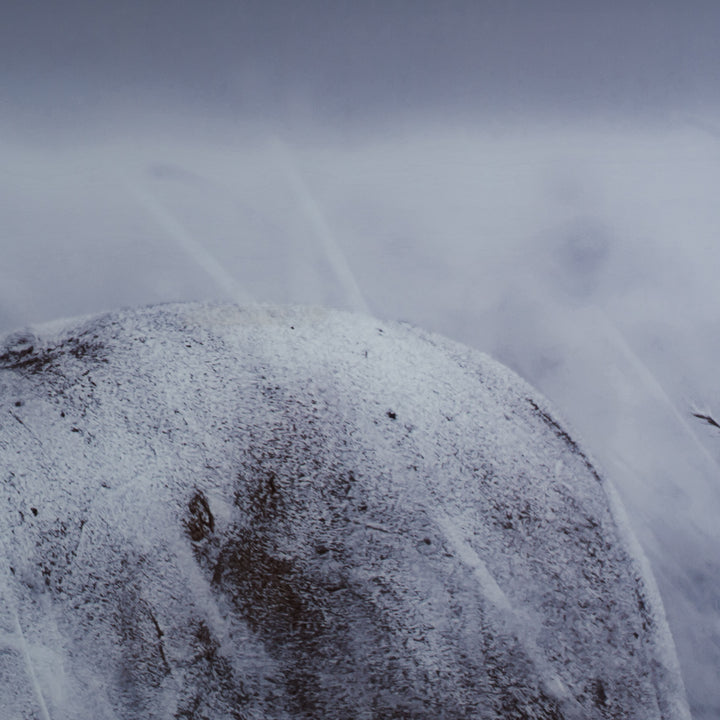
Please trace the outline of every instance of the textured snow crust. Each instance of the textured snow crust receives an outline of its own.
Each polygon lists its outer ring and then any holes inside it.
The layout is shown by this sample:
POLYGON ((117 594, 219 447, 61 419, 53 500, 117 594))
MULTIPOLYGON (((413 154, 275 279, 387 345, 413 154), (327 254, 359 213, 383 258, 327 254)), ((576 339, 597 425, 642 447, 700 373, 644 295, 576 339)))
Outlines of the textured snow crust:
POLYGON ((172 305, 119 313, 7 336, 0 344, 0 475, 2 480, 0 598, 0 705, 6 718, 94 719, 167 718, 257 719, 524 718, 689 718, 674 651, 656 590, 611 490, 541 397, 504 367, 477 352, 406 326, 321 309, 172 305))

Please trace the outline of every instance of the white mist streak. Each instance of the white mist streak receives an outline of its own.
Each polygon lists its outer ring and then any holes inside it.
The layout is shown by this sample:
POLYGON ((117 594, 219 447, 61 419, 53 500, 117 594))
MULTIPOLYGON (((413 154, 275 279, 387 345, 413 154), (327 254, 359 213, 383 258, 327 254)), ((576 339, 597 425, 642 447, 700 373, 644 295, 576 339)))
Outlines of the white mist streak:
POLYGON ((633 349, 621 331, 605 312, 596 308, 595 311, 599 323, 603 326, 607 336, 612 338, 615 345, 638 375, 643 381, 650 392, 663 406, 664 404, 696 447, 698 451, 712 466, 717 467, 717 462, 699 439, 685 416, 678 410, 675 404, 652 371, 641 359, 633 349))
POLYGON ((253 300, 248 293, 241 288, 234 278, 206 248, 194 238, 172 213, 145 188, 141 190, 133 186, 128 188, 141 205, 174 242, 181 248, 190 259, 210 276, 219 288, 235 302, 240 305, 253 304, 253 300))
POLYGON ((15 628, 15 631, 18 637, 21 650, 25 661, 27 672, 33 686, 38 702, 43 720, 51 720, 48 710, 40 684, 34 668, 27 643, 24 634, 20 625, 17 613, 13 611, 15 628))
POLYGON ((286 178, 297 200, 300 207, 310 224, 339 282, 345 291, 349 305, 356 311, 370 315, 370 309, 361 291, 345 255, 333 234, 318 202, 312 195, 308 186, 301 176, 286 146, 280 140, 274 140, 272 147, 274 155, 286 178))

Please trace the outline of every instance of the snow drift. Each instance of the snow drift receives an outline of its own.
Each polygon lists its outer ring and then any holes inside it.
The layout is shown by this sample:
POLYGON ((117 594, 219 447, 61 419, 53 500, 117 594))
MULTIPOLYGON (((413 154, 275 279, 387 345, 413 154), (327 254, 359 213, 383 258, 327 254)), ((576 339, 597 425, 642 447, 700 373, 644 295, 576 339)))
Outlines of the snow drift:
POLYGON ((0 703, 7 718, 373 718, 689 718, 673 646, 654 586, 610 488, 543 399, 513 374, 478 352, 408 327, 326 310, 176 304, 11 334, 0 345, 0 465, 3 499, 1 515, 0 703))

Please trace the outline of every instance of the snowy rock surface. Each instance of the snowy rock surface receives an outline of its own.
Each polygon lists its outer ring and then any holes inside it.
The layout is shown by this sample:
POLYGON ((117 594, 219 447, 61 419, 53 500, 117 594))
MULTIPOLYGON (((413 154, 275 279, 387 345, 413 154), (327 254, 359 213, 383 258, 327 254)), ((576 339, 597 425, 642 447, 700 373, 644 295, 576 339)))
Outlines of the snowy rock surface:
POLYGON ((4 718, 103 719, 158 718, 326 719, 454 718, 689 718, 663 609, 611 489, 539 395, 510 372, 479 353, 411 328, 325 310, 175 304, 10 335, 0 343, 0 473, 2 478, 0 598, 0 703, 4 718))

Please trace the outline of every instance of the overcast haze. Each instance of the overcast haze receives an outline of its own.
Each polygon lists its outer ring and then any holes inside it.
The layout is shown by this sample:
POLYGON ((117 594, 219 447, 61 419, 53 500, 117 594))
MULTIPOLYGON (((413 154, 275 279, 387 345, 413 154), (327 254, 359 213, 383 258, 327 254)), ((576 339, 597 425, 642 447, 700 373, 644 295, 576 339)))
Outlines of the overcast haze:
POLYGON ((551 398, 617 485, 657 576, 680 655, 696 720, 720 715, 717 669, 720 665, 720 432, 692 417, 693 409, 720 414, 718 285, 720 209, 720 5, 714 2, 505 2, 460 3, 386 2, 242 2, 5 3, 0 24, 0 330, 129 305, 189 299, 317 303, 413 322, 489 352, 508 364, 551 398))
POLYGON ((290 128, 300 118, 325 124, 374 124, 429 115, 444 119, 466 112, 490 116, 502 113, 537 113, 656 117, 717 102, 720 47, 717 38, 719 11, 712 1, 605 3, 573 2, 318 2, 163 2, 6 3, 0 28, 0 54, 3 70, 3 95, 15 120, 43 130, 44 123, 111 122, 113 111, 141 112, 143 104, 240 119, 261 118, 290 128))

